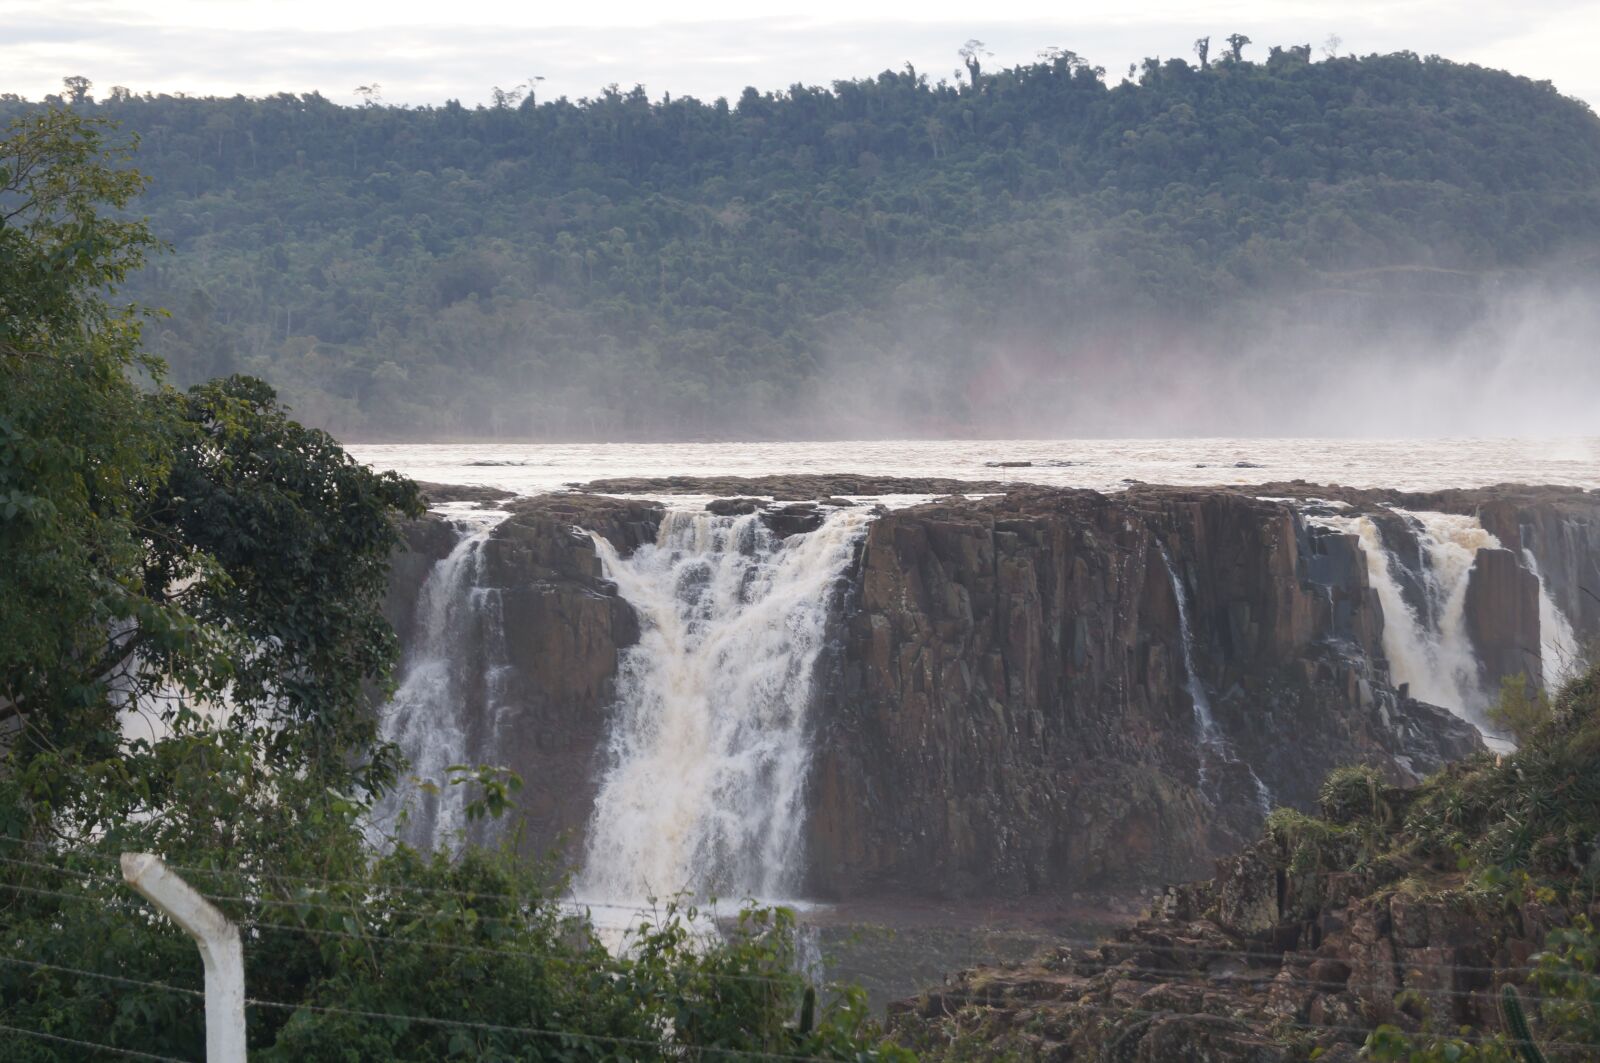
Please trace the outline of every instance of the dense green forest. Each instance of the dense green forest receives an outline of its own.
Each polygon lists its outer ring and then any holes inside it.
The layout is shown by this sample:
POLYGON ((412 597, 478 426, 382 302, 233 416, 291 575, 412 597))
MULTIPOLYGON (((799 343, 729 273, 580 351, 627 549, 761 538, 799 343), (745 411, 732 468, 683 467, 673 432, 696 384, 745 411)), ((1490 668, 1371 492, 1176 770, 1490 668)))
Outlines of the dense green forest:
MULTIPOLYGON (((395 747, 379 740, 371 696, 385 691, 399 645, 380 608, 402 517, 422 513, 417 485, 357 463, 329 435, 289 420, 266 384, 237 375, 178 390, 164 384, 162 363, 142 349, 140 308, 108 301, 156 243, 147 226, 123 215, 143 181, 106 141, 104 125, 65 109, 44 109, 0 131, 0 940, 0 1062, 138 1058, 170 1061, 201 1058, 206 1044, 202 964, 193 942, 134 895, 118 875, 118 853, 156 851, 245 931, 251 1059, 298 1061, 564 1060, 754 1058, 906 1060, 869 1019, 861 990, 808 986, 798 970, 792 912, 743 908, 724 939, 708 944, 692 913, 665 898, 614 955, 569 903, 562 874, 499 849, 419 851, 376 832, 368 811, 385 792, 413 791, 395 747)), ((519 779, 500 768, 463 768, 425 785, 468 787, 468 820, 505 814, 519 779)))
MULTIPOLYGON (((708 102, 610 88, 579 102, 498 94, 492 107, 339 106, 318 95, 197 99, 102 91, 71 78, 63 102, 138 136, 137 164, 153 181, 133 206, 173 248, 131 279, 131 294, 173 312, 146 332, 181 384, 239 370, 270 380, 301 418, 349 438, 603 438, 844 432, 894 410, 896 431, 953 432, 988 423, 1027 428, 1026 413, 1076 392, 1111 395, 1299 328, 1345 337, 1468 333, 1507 287, 1589 268, 1600 231, 1600 124, 1586 105, 1526 78, 1412 53, 1315 59, 1308 47, 1272 48, 1259 62, 1230 43, 1202 62, 1152 60, 1119 85, 1073 53, 1054 50, 1034 64, 988 72, 976 55, 960 83, 934 82, 910 67, 875 77, 708 102)), ((0 119, 38 105, 0 98, 0 119)))

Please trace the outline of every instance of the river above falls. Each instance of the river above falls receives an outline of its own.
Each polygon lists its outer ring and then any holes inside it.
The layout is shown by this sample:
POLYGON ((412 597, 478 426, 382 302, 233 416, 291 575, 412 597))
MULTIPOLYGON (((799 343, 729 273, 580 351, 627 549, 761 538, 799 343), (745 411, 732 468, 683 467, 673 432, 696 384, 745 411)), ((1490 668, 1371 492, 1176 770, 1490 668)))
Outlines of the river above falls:
POLYGON ((1478 487, 1501 483, 1552 484, 1600 489, 1600 437, 1578 438, 1336 439, 1199 439, 982 440, 615 444, 361 444, 347 448, 359 461, 429 482, 496 487, 522 495, 562 490, 569 485, 613 477, 638 477, 836 473, 993 480, 1115 491, 1134 481, 1179 485, 1241 485, 1301 479, 1315 483, 1417 491, 1478 487))

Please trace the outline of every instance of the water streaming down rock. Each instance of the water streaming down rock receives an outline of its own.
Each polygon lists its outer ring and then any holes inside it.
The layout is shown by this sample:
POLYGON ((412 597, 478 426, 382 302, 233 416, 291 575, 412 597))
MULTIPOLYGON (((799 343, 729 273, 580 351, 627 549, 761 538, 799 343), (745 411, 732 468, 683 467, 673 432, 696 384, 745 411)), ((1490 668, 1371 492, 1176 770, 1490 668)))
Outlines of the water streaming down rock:
MULTIPOLYGON (((1413 697, 1451 710, 1489 735, 1485 713, 1494 694, 1484 680, 1484 667, 1468 629, 1466 612, 1472 572, 1481 550, 1500 550, 1501 542, 1475 516, 1394 509, 1405 533, 1415 536, 1420 571, 1409 572, 1394 543, 1389 542, 1372 516, 1318 516, 1316 522, 1357 536, 1366 558, 1370 585, 1377 594, 1384 617, 1383 644, 1394 682, 1408 685, 1413 697), (1424 594, 1420 604, 1409 601, 1403 581, 1407 579, 1424 594)), ((1568 675, 1578 655, 1578 644, 1571 625, 1554 601, 1531 550, 1522 549, 1521 564, 1537 579, 1542 679, 1548 687, 1558 686, 1568 675)))
POLYGON ((1209 783, 1206 753, 1216 756, 1225 764, 1243 766, 1253 787, 1257 805, 1264 814, 1271 811, 1273 804, 1272 794, 1253 769, 1238 760, 1216 721, 1207 692, 1198 670, 1194 648, 1194 636, 1189 611, 1187 591, 1167 550, 1163 547, 1161 552, 1172 586, 1177 605, 1182 653, 1186 676, 1186 689, 1190 696, 1203 752, 1199 759, 1199 779, 1202 791, 1206 791, 1209 783))
MULTIPOLYGON (((1459 709, 1473 722, 1481 726, 1491 699, 1482 682, 1480 664, 1467 629, 1465 610, 1469 580, 1479 549, 1500 549, 1500 540, 1483 528, 1478 518, 1469 515, 1395 510, 1414 521, 1424 553, 1424 578, 1433 607, 1434 624, 1422 643, 1430 649, 1431 667, 1412 691, 1447 708, 1459 709), (1437 693, 1451 700, 1436 701, 1427 694, 1437 693)), ((1401 675, 1400 680, 1411 682, 1410 676, 1401 675)))
POLYGON ((607 540, 594 538, 606 575, 641 618, 641 637, 620 661, 608 756, 587 838, 586 857, 575 890, 582 899, 632 900, 687 891, 699 896, 782 898, 794 895, 800 882, 805 780, 811 759, 808 718, 816 669, 835 592, 869 517, 858 511, 837 512, 813 533, 779 539, 758 515, 714 516, 703 511, 667 513, 656 539, 624 559, 607 540))
POLYGON ((1383 616, 1383 645, 1394 683, 1408 685, 1413 697, 1448 709, 1482 727, 1481 711, 1487 703, 1463 620, 1467 580, 1477 547, 1499 545, 1473 518, 1450 514, 1401 513, 1419 539, 1422 572, 1410 574, 1420 580, 1425 596, 1420 609, 1407 599, 1402 579, 1408 571, 1371 516, 1319 516, 1315 523, 1357 536, 1366 561, 1369 583, 1377 596, 1383 616))
POLYGON ((1539 581, 1539 612, 1541 639, 1540 655, 1544 686, 1550 690, 1556 690, 1573 677, 1581 663, 1581 646, 1572 625, 1554 600, 1532 550, 1525 547, 1522 552, 1525 565, 1539 581))
POLYGON ((415 638, 403 661, 398 689, 380 713, 380 738, 396 744, 409 761, 409 775, 432 786, 403 785, 388 794, 373 811, 373 827, 379 838, 393 834, 416 846, 457 845, 466 826, 467 787, 449 785, 449 767, 470 761, 473 749, 485 748, 480 735, 497 727, 495 692, 507 669, 497 593, 479 586, 484 544, 492 533, 490 527, 465 525, 454 548, 433 566, 418 595, 415 638))

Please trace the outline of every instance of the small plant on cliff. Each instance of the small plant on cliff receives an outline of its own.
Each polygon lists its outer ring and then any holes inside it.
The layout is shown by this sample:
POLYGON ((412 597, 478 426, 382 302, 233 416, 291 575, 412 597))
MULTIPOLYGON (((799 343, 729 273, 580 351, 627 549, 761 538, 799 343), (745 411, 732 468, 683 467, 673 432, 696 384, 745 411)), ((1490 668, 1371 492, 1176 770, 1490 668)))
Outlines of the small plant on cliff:
POLYGON ((1319 807, 1323 817, 1337 824, 1347 825, 1366 820, 1383 828, 1394 822, 1401 793, 1398 788, 1389 785, 1375 768, 1367 765, 1354 765, 1336 769, 1328 775, 1319 793, 1319 807))
POLYGON ((1552 720, 1554 709, 1553 702, 1544 689, 1531 683, 1525 675, 1503 677, 1498 699, 1487 711, 1487 717, 1496 728, 1511 735, 1520 745, 1552 720))

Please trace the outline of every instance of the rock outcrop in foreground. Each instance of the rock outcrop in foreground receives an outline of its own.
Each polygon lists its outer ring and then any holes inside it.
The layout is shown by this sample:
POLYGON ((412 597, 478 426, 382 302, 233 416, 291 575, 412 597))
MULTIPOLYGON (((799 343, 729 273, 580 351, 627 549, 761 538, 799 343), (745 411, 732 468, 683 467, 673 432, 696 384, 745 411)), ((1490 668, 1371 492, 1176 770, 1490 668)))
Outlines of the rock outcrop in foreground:
MULTIPOLYGON (((1538 582, 1516 563, 1526 549, 1581 630, 1600 634, 1600 613, 1583 608, 1584 586, 1600 587, 1600 494, 1564 489, 1502 488, 1414 497, 1282 483, 1256 489, 1134 487, 1122 494, 985 484, 1007 492, 879 513, 838 593, 830 646, 821 663, 808 822, 808 889, 817 896, 1071 892, 1146 887, 1195 875, 1257 831, 1268 804, 1312 808, 1319 778, 1336 766, 1364 762, 1398 785, 1482 748, 1471 725, 1396 688, 1384 650, 1384 619, 1355 536, 1305 519, 1313 497, 1394 522, 1387 504, 1478 515, 1507 548, 1471 581, 1468 621, 1488 670, 1505 672, 1537 645, 1538 582)), ((472 760, 514 767, 524 778, 525 844, 537 851, 564 839, 572 853, 591 806, 619 655, 638 638, 637 618, 602 575, 591 532, 626 554, 654 538, 664 511, 660 502, 562 493, 502 504, 512 515, 489 534, 482 580, 502 608, 505 668, 472 760)), ((710 503, 714 513, 759 511, 778 535, 805 535, 848 495, 927 493, 950 485, 814 476, 803 485, 766 480, 672 482, 678 493, 734 495, 710 503)), ((410 529, 412 552, 397 563, 390 613, 405 636, 420 582, 457 534, 437 517, 410 529)))
MULTIPOLYGON (((1534 955, 1548 946, 1550 933, 1584 915, 1600 923, 1592 879, 1600 865, 1600 671, 1594 671, 1557 702, 1556 721, 1508 759, 1482 755, 1408 790, 1386 786, 1373 772, 1348 769, 1331 776, 1319 795, 1319 819, 1279 810, 1258 842, 1219 862, 1213 879, 1168 889, 1147 918, 1098 945, 1060 949, 1031 963, 963 971, 939 989, 890 1008, 903 1038, 936 1050, 959 1043, 958 1059, 996 1055, 1055 1060, 1205 1060, 1219 1063, 1353 1062, 1371 1030, 1391 1026, 1397 1038, 1452 1037, 1464 1028, 1469 1045, 1500 1033, 1499 989, 1530 980, 1534 955)), ((1575 974, 1576 1004, 1566 1013, 1538 1007, 1563 995, 1561 984, 1544 983, 1528 995, 1536 1033, 1555 1059, 1592 1059, 1600 1049, 1584 1031, 1600 1027, 1593 1005, 1593 952, 1575 974)))

